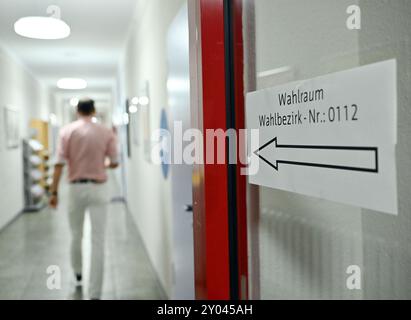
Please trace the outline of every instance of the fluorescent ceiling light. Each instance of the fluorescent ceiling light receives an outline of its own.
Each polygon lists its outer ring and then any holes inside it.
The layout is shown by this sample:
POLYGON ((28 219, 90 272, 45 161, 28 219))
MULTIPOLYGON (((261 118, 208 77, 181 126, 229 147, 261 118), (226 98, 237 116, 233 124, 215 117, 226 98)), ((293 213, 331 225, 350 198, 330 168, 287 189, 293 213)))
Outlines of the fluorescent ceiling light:
POLYGON ((62 20, 51 17, 25 17, 20 19, 14 24, 14 28, 15 32, 21 36, 29 38, 47 40, 53 40, 66 38, 70 35, 71 31, 69 26, 62 20))
POLYGON ((57 83, 57 87, 61 89, 70 90, 79 90, 87 88, 87 83, 85 80, 76 78, 62 78, 64 79, 60 79, 57 83))

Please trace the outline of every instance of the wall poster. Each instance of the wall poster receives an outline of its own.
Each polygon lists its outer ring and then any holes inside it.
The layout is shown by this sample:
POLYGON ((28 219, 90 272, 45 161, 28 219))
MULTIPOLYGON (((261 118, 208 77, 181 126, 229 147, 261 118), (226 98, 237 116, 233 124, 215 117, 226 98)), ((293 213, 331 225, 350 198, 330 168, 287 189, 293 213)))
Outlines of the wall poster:
POLYGON ((3 118, 5 132, 4 133, 6 145, 7 149, 15 149, 19 147, 20 143, 20 131, 19 124, 20 124, 18 111, 15 110, 8 107, 7 107, 5 108, 4 109, 4 120, 3 118))

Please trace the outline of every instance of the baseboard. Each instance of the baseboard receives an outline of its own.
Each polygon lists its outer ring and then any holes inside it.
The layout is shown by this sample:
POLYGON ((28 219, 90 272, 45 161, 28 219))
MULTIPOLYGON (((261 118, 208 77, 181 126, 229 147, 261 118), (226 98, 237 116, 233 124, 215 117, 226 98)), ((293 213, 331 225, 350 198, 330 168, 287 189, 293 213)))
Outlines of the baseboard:
POLYGON ((10 221, 6 222, 4 226, 0 226, 0 234, 6 229, 10 226, 23 214, 23 210, 22 210, 15 215, 15 216, 10 219, 10 221))
POLYGON ((114 197, 111 199, 111 203, 125 203, 123 204, 127 205, 127 202, 125 198, 120 196, 118 197, 114 197))

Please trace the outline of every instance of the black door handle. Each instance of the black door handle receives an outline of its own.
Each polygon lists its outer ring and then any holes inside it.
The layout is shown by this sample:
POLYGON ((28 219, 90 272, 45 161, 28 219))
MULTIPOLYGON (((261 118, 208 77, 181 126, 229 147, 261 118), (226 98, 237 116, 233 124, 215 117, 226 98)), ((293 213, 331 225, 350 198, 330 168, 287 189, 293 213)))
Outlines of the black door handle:
POLYGON ((193 212, 193 205, 185 205, 184 208, 185 212, 193 212))

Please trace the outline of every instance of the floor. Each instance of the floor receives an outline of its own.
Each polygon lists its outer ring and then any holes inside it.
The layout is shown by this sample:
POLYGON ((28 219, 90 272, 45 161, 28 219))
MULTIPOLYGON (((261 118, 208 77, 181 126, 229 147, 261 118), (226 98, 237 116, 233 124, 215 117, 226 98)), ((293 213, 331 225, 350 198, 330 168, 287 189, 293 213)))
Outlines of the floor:
MULTIPOLYGON (((0 300, 20 299, 27 300, 76 300, 87 299, 87 284, 82 290, 75 290, 70 265, 69 255, 70 233, 63 203, 58 211, 46 209, 38 213, 24 214, 0 232, 0 300), (61 288, 50 290, 46 284, 53 280, 58 280, 59 272, 53 271, 53 266, 57 266, 61 272, 61 288)), ((119 202, 110 205, 106 243, 106 253, 103 295, 102 299, 123 300, 153 300, 166 298, 153 269, 133 219, 123 203, 119 202)), ((88 261, 90 254, 90 225, 86 218, 83 246, 84 269, 88 270, 89 265, 88 261)), ((85 284, 89 276, 85 270, 85 284)))

